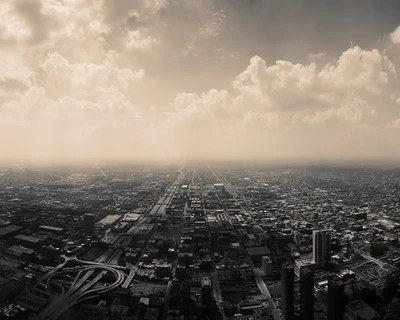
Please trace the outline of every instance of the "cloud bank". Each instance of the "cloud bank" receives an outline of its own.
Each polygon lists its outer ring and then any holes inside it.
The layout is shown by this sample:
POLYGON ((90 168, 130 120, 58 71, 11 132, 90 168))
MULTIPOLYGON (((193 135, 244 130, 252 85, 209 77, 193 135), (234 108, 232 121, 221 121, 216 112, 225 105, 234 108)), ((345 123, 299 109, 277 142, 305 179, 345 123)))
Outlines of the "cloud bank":
POLYGON ((233 8, 217 8, 205 10, 194 3, 175 1, 122 1, 117 5, 114 1, 52 0, 31 1, 19 0, 0 5, 0 24, 2 49, 0 53, 0 160, 19 159, 53 161, 119 159, 159 159, 166 160, 189 159, 275 159, 400 158, 400 89, 395 56, 400 42, 400 27, 388 31, 388 44, 378 49, 352 46, 335 56, 328 51, 309 51, 300 62, 287 59, 272 60, 262 55, 250 54, 239 71, 223 74, 223 79, 215 72, 221 63, 227 68, 244 55, 244 51, 230 51, 236 58, 226 60, 229 40, 225 38, 235 27, 233 8), (187 20, 177 25, 173 15, 183 10, 190 12, 196 25, 187 20), (171 32, 187 24, 188 30, 172 40, 163 32, 171 32), (197 64, 202 65, 198 72, 193 71, 197 64), (209 43, 218 43, 218 47, 211 48, 209 43), (196 84, 196 90, 185 90, 196 84))

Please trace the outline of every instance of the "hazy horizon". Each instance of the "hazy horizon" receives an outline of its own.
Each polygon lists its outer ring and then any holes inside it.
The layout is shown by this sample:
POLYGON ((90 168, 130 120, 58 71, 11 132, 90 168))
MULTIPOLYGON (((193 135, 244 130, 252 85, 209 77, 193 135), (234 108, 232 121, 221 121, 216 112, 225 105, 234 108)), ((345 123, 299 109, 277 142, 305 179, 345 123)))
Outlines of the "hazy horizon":
POLYGON ((0 4, 0 163, 71 163, 112 162, 269 161, 400 161, 400 85, 398 71, 400 67, 400 2, 395 0, 360 0, 331 2, 327 0, 278 1, 212 0, 140 0, 136 1, 80 0, 10 0, 0 4))

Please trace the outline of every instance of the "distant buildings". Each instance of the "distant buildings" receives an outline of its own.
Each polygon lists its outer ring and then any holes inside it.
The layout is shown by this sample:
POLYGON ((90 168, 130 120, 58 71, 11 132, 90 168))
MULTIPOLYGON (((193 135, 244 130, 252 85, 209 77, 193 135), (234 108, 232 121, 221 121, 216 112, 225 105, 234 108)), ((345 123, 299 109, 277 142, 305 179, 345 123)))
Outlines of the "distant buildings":
POLYGON ((281 284, 282 290, 282 312, 283 320, 294 320, 294 269, 293 265, 283 264, 281 268, 282 276, 282 286, 281 284))
POLYGON ((92 214, 85 214, 84 217, 84 230, 86 235, 93 235, 95 232, 95 216, 92 214))
POLYGON ((328 261, 330 256, 330 235, 327 230, 313 230, 312 236, 313 238, 313 256, 312 263, 324 263, 328 261))

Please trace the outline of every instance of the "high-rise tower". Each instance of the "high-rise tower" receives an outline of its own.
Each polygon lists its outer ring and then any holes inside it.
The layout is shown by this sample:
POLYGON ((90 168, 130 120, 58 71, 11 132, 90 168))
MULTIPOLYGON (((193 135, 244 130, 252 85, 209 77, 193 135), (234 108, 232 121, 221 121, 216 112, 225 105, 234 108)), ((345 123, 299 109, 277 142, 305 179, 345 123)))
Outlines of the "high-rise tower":
POLYGON ((92 214, 85 214, 84 217, 84 230, 86 235, 93 235, 95 232, 95 216, 92 214))
POLYGON ((330 255, 330 235, 327 230, 313 230, 313 257, 312 262, 315 263, 325 263, 329 261, 330 255))
POLYGON ((294 269, 293 265, 283 264, 281 268, 282 276, 281 282, 282 292, 282 310, 283 320, 294 320, 294 269))
POLYGON ((202 305, 207 306, 211 305, 212 303, 212 293, 211 282, 210 278, 206 277, 203 277, 201 280, 201 289, 202 305))
POLYGON ((302 267, 300 270, 300 314, 301 320, 312 320, 314 316, 314 272, 307 267, 302 267))
POLYGON ((343 281, 336 276, 328 281, 328 320, 342 320, 346 305, 345 299, 344 290, 345 285, 343 281))

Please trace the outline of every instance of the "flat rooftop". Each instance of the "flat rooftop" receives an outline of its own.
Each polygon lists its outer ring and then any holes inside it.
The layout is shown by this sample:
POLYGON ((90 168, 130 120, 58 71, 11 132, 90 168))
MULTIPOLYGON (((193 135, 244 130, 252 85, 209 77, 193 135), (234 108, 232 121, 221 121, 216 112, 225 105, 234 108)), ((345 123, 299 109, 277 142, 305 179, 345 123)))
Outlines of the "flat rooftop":
POLYGON ((249 247, 246 249, 249 255, 252 256, 260 256, 258 255, 266 256, 271 254, 270 250, 265 246, 260 246, 258 247, 249 247))
POLYGON ((108 215, 98 222, 98 225, 108 226, 113 224, 114 223, 119 219, 121 218, 121 215, 108 215))
POLYGON ((10 225, 6 227, 0 229, 0 236, 2 236, 15 232, 22 230, 22 227, 17 226, 13 225, 10 225))

